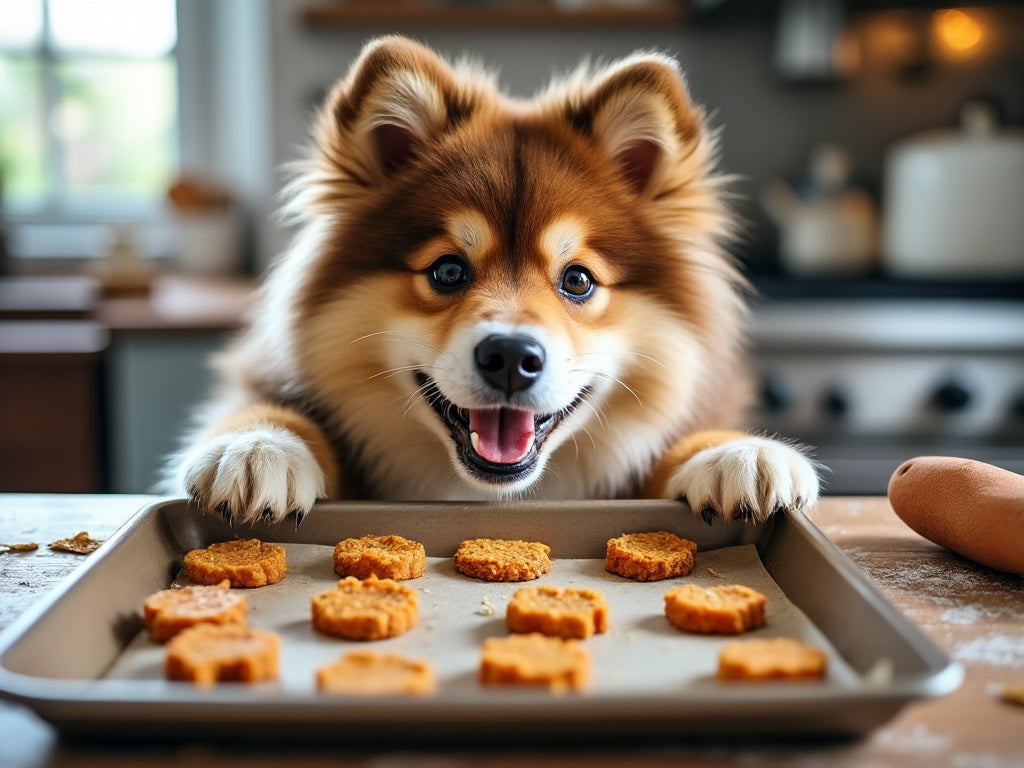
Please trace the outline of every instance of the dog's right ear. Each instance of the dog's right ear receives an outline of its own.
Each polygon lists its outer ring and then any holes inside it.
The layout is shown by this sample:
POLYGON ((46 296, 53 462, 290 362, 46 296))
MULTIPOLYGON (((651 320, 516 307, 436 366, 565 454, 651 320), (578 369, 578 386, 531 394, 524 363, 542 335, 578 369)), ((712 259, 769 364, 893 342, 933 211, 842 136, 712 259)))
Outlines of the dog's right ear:
POLYGON ((344 156, 357 162, 363 181, 390 177, 404 169, 424 146, 467 117, 477 101, 477 96, 465 82, 461 85, 450 67, 428 48, 402 37, 385 37, 367 45, 345 79, 336 86, 328 98, 325 116, 328 125, 321 124, 321 140, 325 131, 334 132, 340 141, 334 145, 344 156))

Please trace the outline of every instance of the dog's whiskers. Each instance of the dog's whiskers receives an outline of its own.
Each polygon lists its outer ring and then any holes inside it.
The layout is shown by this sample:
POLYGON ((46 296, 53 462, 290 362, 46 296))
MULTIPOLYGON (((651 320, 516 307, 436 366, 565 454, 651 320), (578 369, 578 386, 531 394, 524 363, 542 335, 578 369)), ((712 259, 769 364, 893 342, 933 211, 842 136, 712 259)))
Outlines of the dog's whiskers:
POLYGON ((630 393, 636 400, 639 405, 643 407, 644 403, 636 391, 626 384, 622 379, 607 373, 600 371, 587 369, 577 368, 572 371, 575 373, 586 373, 617 384, 630 393))
POLYGON ((427 342, 413 336, 392 331, 385 330, 368 333, 350 340, 349 345, 376 337, 383 336, 388 336, 403 341, 408 342, 422 346, 441 355, 442 350, 435 346, 427 342))

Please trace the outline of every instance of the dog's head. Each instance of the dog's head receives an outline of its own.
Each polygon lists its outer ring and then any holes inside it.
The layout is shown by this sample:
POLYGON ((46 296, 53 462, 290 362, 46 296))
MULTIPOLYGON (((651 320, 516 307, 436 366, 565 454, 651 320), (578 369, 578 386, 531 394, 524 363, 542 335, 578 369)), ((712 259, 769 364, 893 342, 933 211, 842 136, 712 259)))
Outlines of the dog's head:
POLYGON ((301 278, 296 277, 296 336, 308 391, 338 419, 338 428, 379 464, 384 456, 407 456, 410 448, 436 453, 439 438, 459 475, 472 486, 506 496, 533 485, 558 445, 574 439, 576 461, 593 446, 615 457, 615 475, 636 473, 701 406, 697 394, 713 386, 708 357, 731 353, 736 333, 735 275, 715 244, 726 222, 710 167, 712 143, 672 61, 658 55, 638 55, 595 73, 580 71, 528 103, 501 96, 490 77, 469 65, 450 66, 426 48, 401 38, 387 38, 370 45, 329 96, 315 129, 315 154, 294 188, 292 209, 307 225, 301 278))

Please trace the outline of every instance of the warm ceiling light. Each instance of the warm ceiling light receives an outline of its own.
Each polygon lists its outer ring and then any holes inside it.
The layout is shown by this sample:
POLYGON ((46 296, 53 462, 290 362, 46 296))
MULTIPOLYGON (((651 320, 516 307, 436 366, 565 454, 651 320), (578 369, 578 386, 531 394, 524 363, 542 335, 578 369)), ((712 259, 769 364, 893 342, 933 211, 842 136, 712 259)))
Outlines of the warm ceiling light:
POLYGON ((957 9, 936 11, 934 18, 935 28, 940 41, 954 51, 967 51, 978 45, 983 35, 983 27, 977 20, 965 11, 957 9))

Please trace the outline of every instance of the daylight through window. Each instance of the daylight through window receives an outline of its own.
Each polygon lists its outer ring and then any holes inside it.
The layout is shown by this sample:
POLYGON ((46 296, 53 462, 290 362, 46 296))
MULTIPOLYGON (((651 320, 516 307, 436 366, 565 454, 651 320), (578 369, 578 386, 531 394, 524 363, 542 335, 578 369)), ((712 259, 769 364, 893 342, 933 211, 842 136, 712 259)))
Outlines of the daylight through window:
POLYGON ((0 0, 0 153, 0 177, 7 214, 47 217, 144 214, 154 210, 164 195, 177 164, 176 8, 174 0, 0 0))

